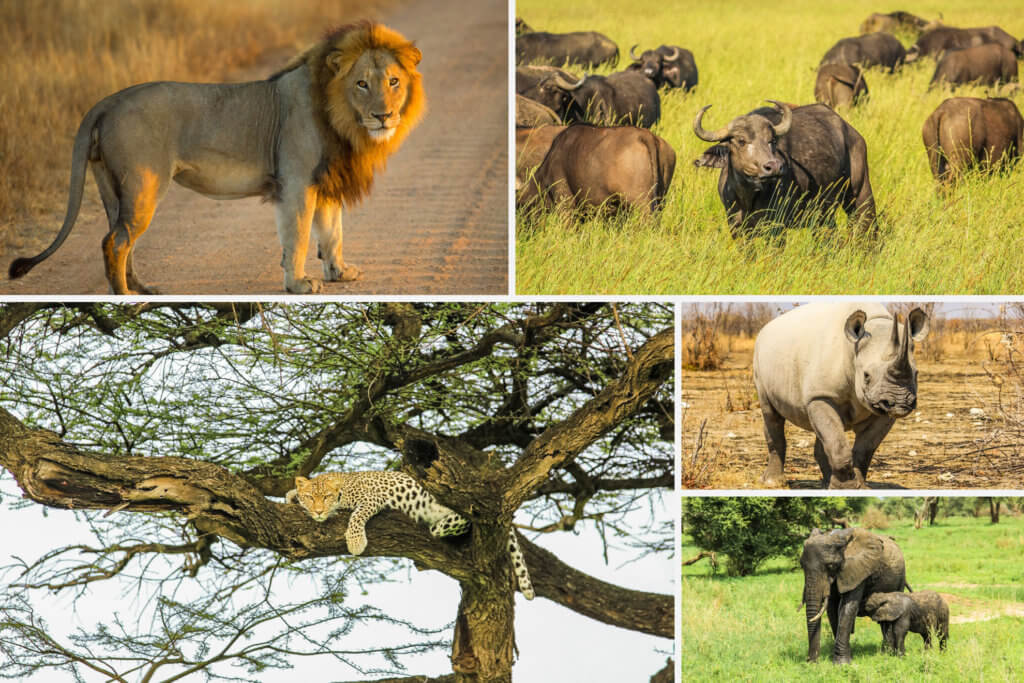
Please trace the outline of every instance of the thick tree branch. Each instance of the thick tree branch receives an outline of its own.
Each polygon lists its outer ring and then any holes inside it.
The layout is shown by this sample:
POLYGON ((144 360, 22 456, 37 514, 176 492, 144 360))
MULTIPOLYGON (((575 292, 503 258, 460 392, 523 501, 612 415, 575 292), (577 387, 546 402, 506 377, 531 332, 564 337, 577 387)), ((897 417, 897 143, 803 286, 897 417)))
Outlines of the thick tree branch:
POLYGON ((545 482, 551 469, 562 466, 616 425, 640 409, 671 375, 674 356, 674 332, 671 327, 656 334, 638 349, 620 377, 606 386, 598 395, 572 414, 569 418, 548 429, 530 444, 510 470, 505 503, 509 509, 514 510, 545 482))
POLYGON ((535 590, 538 594, 579 613, 605 623, 620 627, 670 639, 674 637, 674 596, 632 590, 606 583, 566 565, 552 553, 532 543, 520 536, 519 541, 529 566, 535 590))

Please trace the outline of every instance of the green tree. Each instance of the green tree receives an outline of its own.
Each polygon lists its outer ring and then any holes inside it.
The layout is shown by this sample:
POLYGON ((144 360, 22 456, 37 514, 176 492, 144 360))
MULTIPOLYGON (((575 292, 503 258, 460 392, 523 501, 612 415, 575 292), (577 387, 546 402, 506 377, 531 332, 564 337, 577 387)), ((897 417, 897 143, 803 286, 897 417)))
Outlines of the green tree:
POLYGON ((743 576, 753 574, 762 563, 771 557, 791 555, 799 548, 811 529, 817 527, 828 528, 842 522, 845 517, 863 510, 867 502, 866 498, 752 497, 697 497, 685 499, 683 505, 683 520, 685 531, 701 550, 727 555, 726 567, 729 574, 743 576))
MULTIPOLYGON (((0 672, 17 678, 48 670, 96 672, 110 680, 168 680, 197 675, 257 680, 266 668, 287 668, 296 657, 322 655, 373 673, 405 673, 405 655, 448 646, 453 668, 445 681, 509 681, 515 652, 513 585, 505 543, 517 510, 532 538, 593 525, 611 543, 632 545, 635 557, 671 552, 672 520, 635 516, 673 486, 672 425, 672 306, 552 303, 186 304, 163 302, 136 305, 23 303, 0 305, 0 461, 28 499, 8 500, 7 506, 39 505, 72 510, 90 525, 92 536, 8 568, 0 577, 0 672), (437 539, 396 511, 377 514, 368 524, 369 547, 361 558, 349 560, 344 538, 348 510, 321 525, 283 500, 296 475, 389 468, 406 470, 444 504, 471 519, 472 531, 456 539, 437 539), (459 581, 462 600, 447 613, 455 628, 441 636, 379 609, 351 606, 347 598, 408 571, 406 559, 459 581), (133 589, 111 618, 61 640, 41 621, 32 606, 56 590, 82 594, 104 581, 122 581, 133 589), (382 625, 406 628, 405 642, 383 643, 373 651, 346 650, 344 635, 382 625), (320 585, 312 595, 297 595, 293 583, 314 576, 320 585)), ((519 534, 537 596, 606 623, 670 639, 673 634, 673 598, 614 586, 586 574, 519 534)))

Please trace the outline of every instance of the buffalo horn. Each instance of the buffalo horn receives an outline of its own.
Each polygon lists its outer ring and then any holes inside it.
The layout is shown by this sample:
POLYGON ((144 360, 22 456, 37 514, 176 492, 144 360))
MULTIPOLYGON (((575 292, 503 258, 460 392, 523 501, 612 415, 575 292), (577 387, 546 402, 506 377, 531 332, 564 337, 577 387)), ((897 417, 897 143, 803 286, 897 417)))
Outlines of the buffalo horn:
POLYGON ((633 61, 637 62, 641 61, 641 57, 635 55, 635 49, 639 44, 635 44, 630 48, 629 55, 633 61))
POLYGON ((701 124, 703 115, 712 105, 707 105, 698 111, 693 124, 693 128, 696 135, 701 139, 710 142, 717 142, 722 140, 728 136, 729 128, 726 126, 710 133, 704 129, 701 124))
POLYGON ((679 51, 678 47, 672 47, 673 52, 670 54, 665 56, 665 59, 669 61, 673 61, 677 59, 679 55, 679 51))
POLYGON ((788 133, 792 122, 792 112, 789 106, 781 102, 773 100, 766 100, 777 106, 782 114, 782 119, 779 124, 772 126, 774 132, 777 137, 780 137, 788 133))
POLYGON ((557 86, 565 90, 573 91, 581 87, 586 79, 586 75, 583 76, 578 82, 574 84, 564 79, 560 74, 556 73, 551 79, 557 86))

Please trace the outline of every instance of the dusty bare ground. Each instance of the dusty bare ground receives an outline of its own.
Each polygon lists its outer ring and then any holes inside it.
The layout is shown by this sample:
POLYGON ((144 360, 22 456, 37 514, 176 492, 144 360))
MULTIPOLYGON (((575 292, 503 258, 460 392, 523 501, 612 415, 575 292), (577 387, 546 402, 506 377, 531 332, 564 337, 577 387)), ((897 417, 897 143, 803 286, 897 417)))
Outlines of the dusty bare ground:
MULTIPOLYGON (((371 197, 361 206, 344 214, 345 260, 364 269, 362 281, 326 284, 324 293, 338 295, 391 294, 508 294, 507 111, 507 6, 504 0, 483 0, 469 3, 410 0, 380 19, 416 42, 424 55, 420 67, 429 104, 428 114, 377 179, 371 197)), ((174 185, 159 206, 153 223, 136 248, 135 264, 143 280, 167 294, 284 294, 273 206, 256 199, 214 201, 174 185)), ((6 280, 7 260, 3 263, 0 295, 45 294, 107 294, 100 243, 108 228, 92 179, 86 181, 87 202, 70 237, 56 254, 19 281, 6 280)), ((60 228, 66 196, 53 197, 54 215, 37 229, 45 236, 38 245, 46 246, 60 228)), ((234 81, 268 77, 285 62, 276 55, 273 62, 235 76, 234 81)), ((310 275, 322 272, 313 247, 305 268, 310 275)))
POLYGON ((1024 617, 1024 603, 1019 602, 997 601, 969 598, 954 594, 940 592, 939 594, 950 606, 957 605, 961 613, 950 617, 950 624, 985 621, 1005 616, 1018 617, 1024 617))
MULTIPOLYGON (((948 356, 936 363, 918 358, 919 382, 918 411, 897 422, 876 453, 867 475, 870 488, 943 489, 1024 489, 1024 443, 1016 443, 1001 432, 1001 419, 995 406, 998 390, 978 358, 948 356)), ((701 372, 683 370, 681 379, 683 407, 682 444, 685 478, 701 423, 706 420, 703 445, 696 465, 706 464, 710 475, 708 489, 763 489, 760 479, 767 461, 762 419, 751 375, 752 343, 731 352, 721 370, 701 372)), ((787 423, 788 452, 785 466, 788 488, 818 488, 822 476, 813 456, 814 435, 787 423)))

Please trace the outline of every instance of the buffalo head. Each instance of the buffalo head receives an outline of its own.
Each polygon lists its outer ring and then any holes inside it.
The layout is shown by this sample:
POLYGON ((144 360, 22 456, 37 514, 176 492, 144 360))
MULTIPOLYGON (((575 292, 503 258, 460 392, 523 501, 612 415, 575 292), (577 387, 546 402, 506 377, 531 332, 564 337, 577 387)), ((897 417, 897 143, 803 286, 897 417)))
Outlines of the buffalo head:
POLYGON ((921 341, 926 337, 928 330, 928 315, 918 307, 908 314, 901 335, 897 318, 894 313, 891 323, 885 318, 868 319, 863 311, 856 311, 849 316, 844 329, 846 336, 854 345, 853 369, 855 390, 858 400, 876 415, 886 415, 893 418, 904 417, 916 408, 917 390, 917 371, 912 352, 912 341, 921 341))
POLYGON ((646 50, 638 56, 635 52, 637 45, 632 45, 629 54, 634 63, 633 67, 638 69, 659 86, 665 79, 663 72, 667 63, 673 63, 680 55, 680 48, 663 46, 655 50, 646 50))
POLYGON ((728 163, 735 170, 755 183, 781 175, 785 169, 786 162, 776 149, 778 139, 788 133, 792 122, 792 113, 789 105, 769 99, 782 112, 782 120, 776 125, 767 118, 755 112, 734 118, 728 125, 713 131, 707 131, 702 126, 702 118, 711 105, 706 105, 697 113, 693 126, 695 134, 702 140, 719 143, 719 162, 713 162, 705 165, 725 165, 724 152, 728 155, 728 163))

